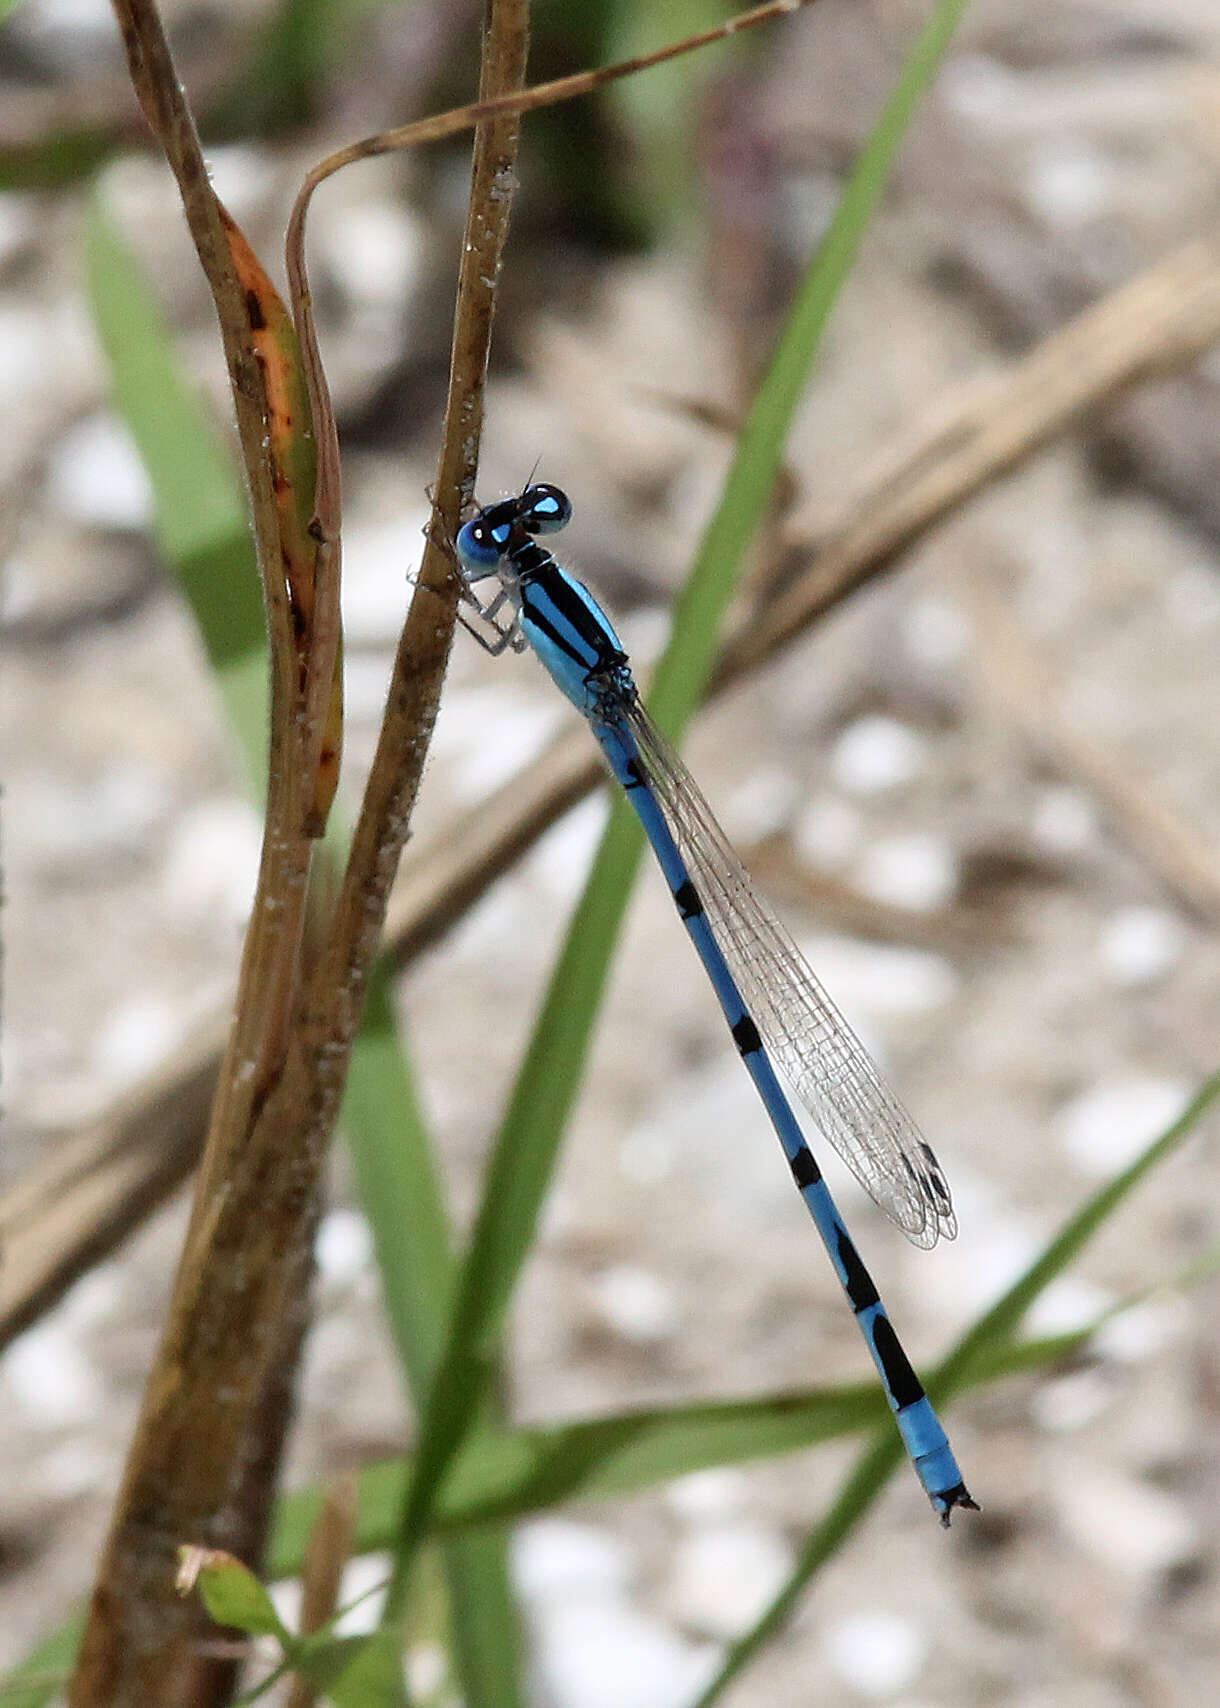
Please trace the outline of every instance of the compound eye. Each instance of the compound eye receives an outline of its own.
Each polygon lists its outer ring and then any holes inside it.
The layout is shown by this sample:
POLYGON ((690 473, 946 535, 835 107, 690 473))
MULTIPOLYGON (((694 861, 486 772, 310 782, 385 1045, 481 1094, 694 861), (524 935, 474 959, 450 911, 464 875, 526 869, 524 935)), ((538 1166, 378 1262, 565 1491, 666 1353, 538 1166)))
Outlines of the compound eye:
POLYGON ((494 541, 494 532, 482 516, 477 516, 460 529, 456 542, 457 555, 469 566, 483 568, 493 567, 498 564, 502 552, 494 541))
POLYGON ((571 518, 572 510, 571 501, 561 489, 547 483, 538 483, 528 488, 521 498, 521 520, 527 531, 534 534, 555 532, 563 528, 571 518))

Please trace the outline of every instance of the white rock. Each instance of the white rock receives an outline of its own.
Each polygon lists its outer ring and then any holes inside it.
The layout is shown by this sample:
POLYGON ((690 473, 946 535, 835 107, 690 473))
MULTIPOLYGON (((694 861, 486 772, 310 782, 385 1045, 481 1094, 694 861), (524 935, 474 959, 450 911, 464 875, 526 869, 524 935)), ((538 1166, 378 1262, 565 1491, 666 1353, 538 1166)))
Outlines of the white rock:
POLYGON ((1136 986, 1151 983, 1164 975, 1180 956, 1185 938, 1183 926, 1176 916, 1164 909, 1147 906, 1131 906, 1117 910, 1103 924, 1099 942, 1099 953, 1102 964, 1111 979, 1120 986, 1136 986))
POLYGON ((373 1242, 368 1223, 362 1212, 346 1207, 339 1207, 328 1212, 322 1220, 316 1235, 315 1252, 318 1269, 323 1280, 337 1287, 349 1286, 367 1272, 373 1257, 373 1242))
POLYGON ((734 789, 724 803, 723 821, 733 841, 738 844, 760 841, 781 831, 787 823, 793 810, 797 792, 796 783, 792 776, 781 768, 773 765, 759 767, 749 778, 734 789))
MULTIPOLYGON (((955 996, 959 982, 953 968, 943 957, 927 951, 865 942, 838 937, 821 937, 801 940, 808 961, 852 1026, 863 1033, 868 1031, 870 1022, 921 1015, 942 1007, 955 996)), ((871 1046, 877 1041, 869 1036, 864 1040, 871 1046)))
POLYGON ((905 638, 908 651, 917 662, 928 669, 942 670, 958 662, 967 650, 970 637, 969 625, 959 605, 942 595, 928 594, 916 600, 907 614, 905 638))
POLYGON ((765 1123, 754 1087, 731 1051, 697 1071, 684 1074, 666 1088, 646 1118, 637 1123, 621 1144, 619 1159, 623 1173, 645 1187, 672 1176, 694 1178, 698 1194, 731 1207, 736 1218, 750 1217, 768 1225, 775 1216, 785 1216, 794 1204, 790 1176, 776 1153, 766 1154, 763 1130, 765 1123), (742 1142, 746 1135, 758 1137, 756 1143, 742 1142))
POLYGON ((356 203, 334 209, 318 226, 316 241, 334 272, 342 279, 345 290, 358 302, 376 305, 402 303, 410 291, 420 261, 421 240, 418 222, 405 203, 387 200, 356 203))
POLYGON ((835 869, 845 864, 856 852, 863 830, 863 821, 858 808, 836 796, 825 793, 813 799, 798 818, 792 834, 793 847, 799 859, 813 867, 835 869))
POLYGON ((1161 1572, 1190 1559, 1200 1545, 1196 1525, 1181 1502, 1166 1493, 1097 1464, 1073 1459, 1071 1472, 1056 1479, 1053 1503, 1063 1525, 1083 1552, 1106 1567, 1138 1577, 1161 1572))
POLYGON ((690 1644, 660 1622, 619 1601, 578 1600, 563 1606, 551 1607, 535 1621, 536 1664, 543 1699, 553 1708, 684 1708, 712 1678, 720 1655, 715 1646, 690 1644))
POLYGON ((247 216, 254 215, 265 198, 274 167, 272 157, 257 147, 237 143, 221 145, 210 143, 207 155, 208 173, 213 187, 234 218, 243 222, 247 216))
POLYGON ((679 1622, 707 1636, 727 1641, 740 1637, 758 1620, 787 1580, 793 1568, 793 1551, 781 1533, 759 1522, 741 1519, 698 1530, 680 1542, 675 1553, 668 1602, 679 1622))
MULTIPOLYGON (((1171 572, 1164 584, 1164 598, 1167 616, 1179 627, 1188 633, 1197 633, 1220 622, 1220 594, 1212 566, 1206 562, 1179 567, 1171 572)), ((1220 363, 1216 363, 1213 377, 1220 376, 1220 363)))
POLYGON ((152 515, 152 492, 144 466, 125 425, 110 412, 88 416, 68 429, 57 442, 48 467, 48 499, 63 515, 85 526, 130 530, 145 529, 152 515))
POLYGON ((334 1627, 335 1633, 342 1636, 365 1635, 376 1629, 380 1621, 393 1562, 390 1553, 380 1552, 357 1556, 349 1561, 343 1572, 339 1600, 341 1606, 356 1603, 338 1619, 334 1627))
POLYGON ((907 725, 889 716, 871 715, 858 720, 843 731, 833 746, 830 757, 831 772, 838 784, 849 792, 864 795, 879 793, 909 781, 924 768, 926 757, 925 742, 907 725))
POLYGON ((879 1700, 896 1694, 911 1687, 926 1662, 930 1646, 927 1632, 912 1618, 878 1610, 869 1610, 844 1617, 828 1628, 824 1641, 827 1664, 837 1677, 860 1695, 879 1700))
POLYGON ((108 1014, 93 1042, 91 1055, 96 1071, 114 1086, 130 1084, 166 1058, 182 1034, 183 1020, 166 1001, 149 993, 119 1002, 108 1014))
POLYGON ((47 384, 47 352, 50 347, 51 318, 39 308, 9 302, 0 308, 0 372, 4 377, 6 412, 12 413, 27 399, 43 391, 47 384))
POLYGON ((384 651, 362 653, 350 650, 344 658, 344 690, 345 712, 352 726, 369 725, 377 727, 384 713, 392 671, 392 659, 388 647, 384 651))
POLYGON ((593 1283, 593 1299, 596 1310, 608 1326, 627 1340, 642 1344, 658 1343, 671 1337, 678 1325, 679 1314, 672 1289, 653 1274, 635 1266, 620 1264, 605 1270, 593 1283))
POLYGON ((1071 1433, 1087 1427, 1098 1420, 1112 1404, 1114 1397, 1113 1383, 1102 1370, 1093 1368, 1080 1370, 1044 1383, 1034 1394, 1031 1405, 1031 1414, 1039 1427, 1051 1433, 1071 1433))
POLYGON ((161 877, 161 905, 172 915, 197 923, 210 921, 233 933, 242 926, 248 916, 258 875, 262 833, 258 815, 249 803, 236 796, 215 798, 193 804, 175 823, 169 837, 161 877))
POLYGON ((466 684, 447 694, 436 727, 432 749, 434 758, 445 763, 450 787, 462 800, 477 801, 534 758, 551 738, 562 717, 562 705, 549 698, 527 698, 510 686, 473 686, 466 684))
POLYGON ((1174 1295, 1140 1301, 1107 1321, 1094 1338, 1094 1349, 1101 1355, 1122 1363, 1138 1363, 1153 1357, 1181 1338, 1189 1325, 1190 1313, 1186 1301, 1181 1296, 1174 1295))
POLYGON ((266 1586, 274 1607, 281 1620, 290 1631, 299 1631, 302 1608, 302 1584, 299 1578, 275 1581, 266 1586))
POLYGON ((603 1529, 566 1519, 549 1518, 527 1523, 516 1532, 512 1547, 513 1575, 521 1594, 533 1603, 561 1602, 574 1596, 612 1597, 624 1593, 634 1576, 634 1565, 626 1546, 603 1529))
POLYGON ((27 848, 47 859, 114 852, 141 851, 148 835, 169 808, 171 798, 167 777, 159 767, 132 762, 111 766, 96 777, 79 783, 67 776, 49 771, 28 781, 14 799, 13 810, 27 848))
POLYGON ((994 130, 998 119, 1026 114, 1029 103, 1026 80, 1008 66, 987 54, 966 50, 953 56, 938 80, 944 102, 953 112, 970 121, 972 126, 994 130))
POLYGON ((1063 1151, 1081 1171, 1101 1178, 1130 1162, 1153 1139, 1182 1113, 1193 1089, 1183 1081, 1169 1077, 1134 1075, 1098 1084, 1083 1092, 1060 1110, 1055 1121, 1063 1151))
POLYGON ((958 886, 958 868, 955 854, 945 839, 930 833, 908 833, 879 839, 868 848, 858 868, 857 881, 863 892, 885 903, 921 912, 931 912, 946 905, 953 898, 958 886))
POLYGON ((1114 165, 1096 149, 1076 140, 1057 139, 1036 149, 1026 174, 1026 195, 1035 211, 1052 226, 1069 229, 1102 216, 1110 207, 1117 179, 1114 165))
POLYGON ((748 1497, 749 1483, 744 1473, 731 1467, 711 1467, 679 1477, 667 1486, 664 1499, 673 1512, 686 1522, 697 1523, 734 1516, 742 1510, 748 1497))
POLYGON ((399 633, 412 591, 406 578, 419 567, 424 545, 423 530, 430 514, 426 506, 414 506, 387 520, 355 522, 344 532, 342 600, 345 636, 352 646, 393 643, 399 633))
POLYGON ((1024 1217, 996 1212, 985 1219, 968 1213, 959 1193, 957 1204, 962 1231, 958 1241, 940 1244, 930 1260, 921 1262, 920 1285, 946 1322, 966 1322, 999 1298, 1031 1264, 1044 1243, 1040 1233, 1024 1217))
POLYGON ((21 9, 23 31, 39 39, 58 40, 65 35, 75 55, 90 51, 96 55, 98 46, 113 32, 113 21, 103 0, 33 0, 32 4, 21 9))
POLYGON ((81 1437, 58 1444, 39 1464, 37 1474, 41 1487, 52 1500, 71 1500, 83 1495, 98 1494, 108 1490, 112 1485, 116 1474, 116 1467, 111 1456, 86 1437, 81 1437))
POLYGON ((1058 854, 1073 854, 1082 851, 1094 839, 1097 828, 1097 814, 1091 798, 1081 790, 1065 785, 1055 785, 1044 790, 1036 803, 1031 828, 1035 840, 1047 851, 1058 854))
POLYGON ((568 813, 545 834, 534 851, 533 866, 540 876, 546 893, 554 906, 562 907, 582 890, 595 852, 605 828, 608 806, 607 798, 595 795, 568 813))
POLYGON ((92 1363, 72 1337, 51 1317, 19 1335, 8 1348, 0 1372, 12 1404, 24 1413, 29 1422, 45 1429, 84 1423, 97 1415, 103 1404, 102 1388, 92 1363))
POLYGON ((1115 1303, 1115 1295, 1109 1290, 1079 1277, 1065 1275, 1057 1278, 1040 1295, 1026 1317, 1026 1330, 1033 1335, 1050 1335, 1073 1332, 1094 1322, 1115 1303))
POLYGON ((102 1263, 82 1276, 68 1291, 57 1308, 57 1317, 69 1334, 85 1339, 103 1325, 114 1321, 121 1307, 123 1295, 122 1257, 102 1263))
POLYGON ((92 831, 96 838, 106 840, 111 846, 129 848, 144 842, 150 831, 170 808, 172 796, 169 774, 159 765, 134 760, 110 766, 99 775, 91 792, 92 831))

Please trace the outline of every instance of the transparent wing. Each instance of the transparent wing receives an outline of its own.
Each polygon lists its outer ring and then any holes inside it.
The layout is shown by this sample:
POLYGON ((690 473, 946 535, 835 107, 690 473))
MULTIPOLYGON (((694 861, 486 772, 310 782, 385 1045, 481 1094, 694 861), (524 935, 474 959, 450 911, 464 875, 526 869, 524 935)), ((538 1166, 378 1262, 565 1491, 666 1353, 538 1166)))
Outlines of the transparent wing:
POLYGON ((876 1203, 915 1245, 931 1248, 939 1237, 954 1238, 957 1228, 949 1189, 934 1153, 808 965, 788 933, 759 895, 682 760, 637 700, 621 710, 637 742, 643 766, 702 899, 712 929, 769 1053, 819 1128, 876 1203))

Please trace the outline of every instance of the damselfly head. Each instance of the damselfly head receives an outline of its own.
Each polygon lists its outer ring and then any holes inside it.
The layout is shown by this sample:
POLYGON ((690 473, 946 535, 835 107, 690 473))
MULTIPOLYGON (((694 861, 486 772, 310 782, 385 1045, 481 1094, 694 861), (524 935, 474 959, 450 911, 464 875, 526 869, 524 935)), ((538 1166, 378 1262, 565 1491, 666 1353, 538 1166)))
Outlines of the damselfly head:
POLYGON ((494 568, 509 549, 513 527, 519 522, 519 499, 507 499, 481 510, 459 530, 456 542, 456 550, 461 561, 471 568, 487 569, 494 568))
POLYGON ((571 501, 561 489, 548 483, 535 483, 526 488, 518 502, 520 524, 532 535, 559 531, 568 523, 572 514, 571 501))

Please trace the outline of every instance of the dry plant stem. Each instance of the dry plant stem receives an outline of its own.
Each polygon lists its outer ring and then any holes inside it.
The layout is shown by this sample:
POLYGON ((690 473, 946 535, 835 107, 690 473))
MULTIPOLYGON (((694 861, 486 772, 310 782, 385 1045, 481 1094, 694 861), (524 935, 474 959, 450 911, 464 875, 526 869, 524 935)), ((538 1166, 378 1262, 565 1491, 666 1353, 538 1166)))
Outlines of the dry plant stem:
MULTIPOLYGON (((386 907, 420 780, 452 637, 458 590, 448 552, 430 536, 417 588, 399 644, 377 749, 330 931, 306 987, 296 1045, 299 1059, 285 1078, 283 1108, 278 1110, 310 1152, 325 1143, 336 1117, 372 964, 380 945, 386 907)), ((519 124, 510 113, 480 126, 476 136, 470 205, 460 267, 450 387, 436 490, 440 528, 451 538, 474 483, 496 286, 508 227, 519 124)), ((525 0, 491 0, 484 53, 482 86, 490 91, 521 85, 526 59, 528 10, 525 0)))
POLYGON ((869 471, 869 491, 881 501, 863 505, 849 500, 844 522, 831 530, 802 539, 798 520, 790 528, 790 542, 797 550, 816 552, 815 564, 784 597, 774 600, 727 651, 716 680, 720 683, 751 667, 805 628, 831 598, 839 598, 988 480, 1016 465, 1038 445, 1126 386, 1203 354, 1220 337, 1220 244, 1213 241, 1188 244, 1051 335, 1013 369, 978 385, 890 450, 889 464, 869 471))
MULTIPOLYGON (((871 466, 858 492, 846 499, 842 516, 817 536, 829 544, 785 597, 795 601, 806 586, 817 585, 817 598, 803 601, 809 623, 870 576, 881 573, 946 514, 1138 378, 1177 367, 1220 338, 1220 246, 1191 245, 1091 309, 981 389, 974 383, 947 394, 940 419, 894 441, 871 466), (1011 420, 1023 423, 1018 435, 1003 425, 1011 420), (823 562, 837 565, 831 581, 823 562)), ((82 1135, 68 1176, 48 1164, 0 1200, 7 1263, 0 1267, 0 1345, 135 1224, 124 1201, 139 1199, 149 1210, 185 1176, 198 1151, 199 1133, 165 1156, 157 1110, 168 1104, 184 1128, 199 1105, 190 1103, 188 1088, 209 1070, 194 1049, 118 1112, 82 1135)), ((551 824, 601 780, 584 730, 577 728, 438 839, 407 852, 391 900, 386 932, 400 958, 408 962, 434 943, 551 824)), ((754 626, 737 638, 735 670, 744 670, 745 648, 762 657, 754 626)))
POLYGON ((929 948, 942 953, 967 954, 1015 942, 1018 935, 1004 909, 999 906, 982 907, 950 904, 927 912, 879 900, 828 873, 811 871, 802 861, 787 837, 774 836, 741 851, 748 870, 769 896, 783 898, 813 913, 826 929, 877 941, 929 948))
POLYGON ((995 704, 1002 717, 1057 769, 1087 789, 1099 803, 1120 837, 1192 913, 1211 926, 1220 926, 1220 870, 1214 850, 1157 796, 1153 788, 1119 757, 1088 736, 1064 710, 1060 686, 1029 645, 1014 615, 980 580, 965 590, 978 649, 977 678, 980 692, 995 704))
MULTIPOLYGON (((230 1535, 230 1552, 247 1561, 259 1560, 271 1518, 284 1447, 295 1409, 296 1372, 309 1323, 311 1285, 313 1273, 312 1236, 298 1244, 294 1269, 285 1290, 285 1302, 277 1324, 275 1345, 242 1448, 235 1489, 230 1504, 234 1519, 230 1535)), ((212 1645, 205 1644, 196 1656, 181 1695, 190 1708, 223 1708, 230 1702, 240 1678, 241 1659, 210 1653, 212 1645)), ((313 1235, 321 1205, 320 1196, 314 1195, 307 1234, 313 1235)))
MULTIPOLYGON (((291 1026, 272 1025, 277 1052, 270 1063, 260 1051, 257 1019, 242 1008, 254 989, 248 949, 235 1026, 168 1326, 150 1382, 72 1687, 72 1708, 142 1708, 153 1701, 163 1708, 195 1700, 192 1661, 194 1607, 174 1597, 172 1551, 182 1541, 229 1546, 241 1525, 232 1504, 267 1377, 279 1344, 277 1326, 293 1300, 325 1148, 334 1124, 371 963, 380 942, 385 901, 405 836, 451 637, 455 593, 447 561, 434 549, 427 594, 414 601, 399 651, 386 721, 332 928, 313 962, 291 1026)), ((517 121, 510 116, 479 128, 469 228, 462 262, 455 355, 440 479, 446 518, 455 528, 464 490, 473 482, 495 286, 508 221, 517 121)), ((299 918, 309 860, 303 825, 299 732, 306 717, 290 693, 273 699, 273 714, 292 709, 282 751, 273 756, 266 850, 281 879, 296 870, 296 893, 259 887, 250 940, 266 935, 262 917, 271 901, 299 918), (276 772, 289 772, 293 780, 277 798, 276 772)), ((525 0, 494 3, 484 65, 484 89, 490 94, 521 84, 525 57, 525 0)), ((143 14, 132 70, 144 82, 145 35, 155 35, 159 62, 149 100, 169 103, 179 129, 190 122, 154 14, 143 14)), ((274 1009, 284 986, 274 980, 268 996, 274 1009)), ((294 943, 291 976, 300 970, 294 943)), ((297 682, 295 654, 288 680, 297 682)))
POLYGON ((194 241, 217 307, 251 493, 271 645, 271 749, 266 824, 256 899, 243 957, 236 1013, 220 1074, 186 1243, 106 1542, 71 1689, 72 1708, 197 1705, 216 1701, 229 1690, 226 1677, 201 1675, 194 1664, 193 1638, 201 1623, 197 1605, 176 1597, 172 1581, 173 1551, 185 1539, 258 1551, 270 1496, 249 1483, 250 1466, 271 1477, 287 1421, 263 1414, 266 1395, 289 1381, 276 1357, 296 1357, 282 1330, 298 1309, 317 1176, 290 1166, 293 1135, 256 1120, 284 1065, 299 972, 311 844, 302 833, 305 774, 299 760, 301 674, 282 563, 272 470, 266 447, 268 400, 218 203, 210 186, 189 109, 152 0, 115 0, 133 84, 175 174, 194 241), (277 1201, 269 1186, 286 1179, 277 1201))
MULTIPOLYGON (((245 300, 234 271, 218 201, 209 182, 194 124, 152 0, 114 0, 135 91, 177 180, 188 224, 215 302, 231 381, 245 466, 250 484, 255 534, 271 642, 272 743, 267 820, 258 887, 259 899, 276 898, 274 907, 256 905, 243 955, 242 986, 259 992, 259 1001, 240 1005, 229 1043, 228 1064, 246 1063, 246 1072, 222 1074, 211 1131, 237 1140, 243 1128, 242 1113, 264 1090, 281 1054, 293 984, 309 851, 295 834, 302 813, 300 772, 292 763, 292 710, 297 678, 296 650, 286 590, 280 568, 280 549, 272 471, 264 445, 267 402, 262 374, 252 347, 245 300)), ((206 1172, 223 1175, 224 1153, 218 1145, 205 1159, 206 1172)))
POLYGON ((611 83, 814 4, 817 0, 773 0, 740 14, 719 25, 648 54, 636 56, 605 67, 557 79, 511 94, 490 97, 481 90, 481 98, 467 106, 370 136, 333 153, 310 170, 297 205, 307 202, 318 185, 342 167, 359 160, 413 146, 446 139, 489 120, 523 115, 543 107, 589 94, 611 83))
POLYGON ((0 1347, 36 1319, 87 1268, 104 1257, 181 1183, 197 1165, 226 1035, 226 1017, 218 1014, 121 1107, 69 1139, 46 1145, 46 1159, 12 1184, 0 1199, 0 1241, 5 1257, 0 1269, 0 1347))
MULTIPOLYGON (((332 1618, 337 1608, 344 1569, 349 1558, 356 1525, 358 1506, 356 1478, 349 1476, 335 1480, 327 1489, 321 1510, 310 1536, 302 1576, 301 1635, 310 1634, 319 1630, 332 1618)), ((297 1674, 290 1689, 285 1708, 313 1708, 318 1699, 314 1687, 306 1677, 297 1674)))

